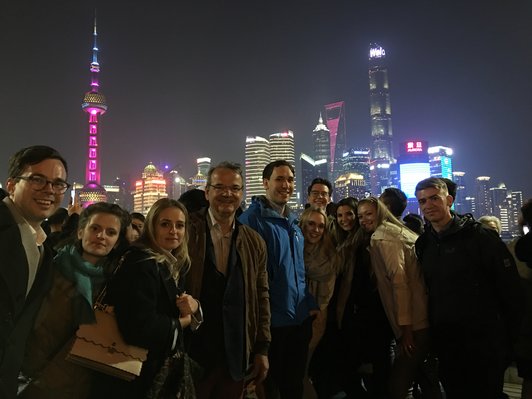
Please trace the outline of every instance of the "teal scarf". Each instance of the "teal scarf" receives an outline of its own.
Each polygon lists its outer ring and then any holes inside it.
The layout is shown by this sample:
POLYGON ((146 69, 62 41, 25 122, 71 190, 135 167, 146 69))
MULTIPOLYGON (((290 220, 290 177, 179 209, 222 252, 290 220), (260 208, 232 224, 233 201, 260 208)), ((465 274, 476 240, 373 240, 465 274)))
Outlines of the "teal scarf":
POLYGON ((58 250, 54 259, 54 263, 58 271, 68 280, 74 283, 77 291, 84 300, 80 301, 79 310, 80 321, 85 322, 94 320, 93 307, 93 287, 101 285, 105 281, 105 277, 103 267, 91 263, 84 260, 74 245, 68 245, 58 250))

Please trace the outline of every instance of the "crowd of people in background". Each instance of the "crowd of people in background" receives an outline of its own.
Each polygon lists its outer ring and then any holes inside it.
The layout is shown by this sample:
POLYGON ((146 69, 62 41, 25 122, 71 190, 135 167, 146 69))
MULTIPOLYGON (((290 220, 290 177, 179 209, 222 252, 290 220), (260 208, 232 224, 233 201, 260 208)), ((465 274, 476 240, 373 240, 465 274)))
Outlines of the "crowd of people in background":
MULTIPOLYGON (((178 200, 163 198, 155 202, 146 215, 129 212, 118 205, 100 202, 83 207, 76 197, 66 209, 60 207, 69 186, 67 161, 54 149, 43 145, 20 149, 9 161, 8 178, 0 199, 0 246, 5 254, 0 263, 0 398, 162 398, 239 399, 244 397, 293 399, 368 398, 503 398, 504 372, 514 362, 522 379, 522 398, 532 399, 532 234, 524 234, 507 244, 500 239, 501 221, 489 214, 476 220, 470 215, 460 215, 451 210, 457 188, 451 180, 432 177, 418 182, 415 191, 421 214, 404 214, 408 197, 398 188, 386 188, 379 197, 344 198, 334 203, 333 185, 319 176, 308 187, 308 205, 300 215, 287 205, 293 193, 295 170, 289 162, 276 159, 263 170, 264 195, 253 198, 247 210, 243 205, 244 180, 241 165, 225 161, 209 169, 205 190, 190 190, 178 200), (99 373, 67 360, 78 326, 95 322, 94 305, 101 298, 113 308, 124 341, 148 350, 140 376, 129 382, 99 373), (177 368, 177 358, 186 352, 197 370, 192 376, 177 368)), ((521 207, 521 226, 532 226, 532 198, 521 207)))

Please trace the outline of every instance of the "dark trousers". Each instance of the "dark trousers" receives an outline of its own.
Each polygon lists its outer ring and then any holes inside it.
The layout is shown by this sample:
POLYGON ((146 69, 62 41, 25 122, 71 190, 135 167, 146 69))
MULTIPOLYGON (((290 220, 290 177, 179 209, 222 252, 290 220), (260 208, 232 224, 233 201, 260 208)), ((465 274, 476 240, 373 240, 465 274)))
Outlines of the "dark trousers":
POLYGON ((243 397, 244 387, 244 380, 236 381, 233 380, 230 375, 227 368, 217 367, 208 372, 206 376, 196 385, 196 395, 197 399, 240 399, 243 397))
POLYGON ((268 398, 275 397, 275 391, 278 390, 281 399, 298 399, 302 398, 303 392, 303 381, 305 374, 309 343, 311 338, 312 330, 312 318, 308 317, 301 325, 295 326, 279 327, 271 328, 271 334, 272 338, 269 351, 269 373, 265 385, 268 398))
POLYGON ((434 332, 434 341, 439 361, 439 375, 446 394, 447 399, 473 398, 494 399, 498 398, 503 388, 502 373, 505 367, 506 349, 503 339, 494 330, 479 331, 475 334, 459 329, 451 333, 446 329, 441 329, 434 332))

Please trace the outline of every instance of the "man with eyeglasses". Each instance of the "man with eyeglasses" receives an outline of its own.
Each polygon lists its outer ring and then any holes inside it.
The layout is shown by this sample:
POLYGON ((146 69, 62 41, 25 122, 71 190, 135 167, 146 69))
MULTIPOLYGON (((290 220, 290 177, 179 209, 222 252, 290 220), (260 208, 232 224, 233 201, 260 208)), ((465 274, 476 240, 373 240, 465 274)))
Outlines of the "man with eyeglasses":
POLYGON ((326 211, 327 205, 331 202, 331 198, 333 190, 331 182, 326 179, 317 177, 319 178, 314 178, 308 188, 308 203, 312 206, 318 207, 324 211, 326 211))
POLYGON ((204 320, 202 327, 190 335, 190 354, 205 370, 204 376, 197 386, 197 399, 215 398, 238 399, 243 397, 245 372, 258 383, 266 377, 268 369, 268 351, 270 340, 270 312, 268 290, 268 278, 266 270, 266 247, 264 241, 253 229, 240 223, 235 216, 243 198, 243 181, 241 165, 229 162, 222 162, 208 171, 205 196, 209 203, 208 207, 190 215, 189 252, 192 264, 187 276, 186 288, 189 293, 201 301, 204 320))
POLYGON ((297 216, 292 212, 287 204, 294 190, 294 167, 285 160, 277 160, 267 164, 262 173, 265 196, 255 196, 247 210, 239 217, 240 221, 256 230, 266 242, 270 293, 270 306, 272 315, 271 328, 272 339, 269 354, 270 374, 265 383, 268 397, 275 397, 275 390, 279 391, 281 399, 300 399, 303 395, 303 379, 305 374, 309 343, 312 333, 312 316, 319 312, 315 300, 308 292, 305 280, 305 268, 303 254, 304 238, 298 225, 297 216))
POLYGON ((45 146, 33 146, 19 150, 10 160, 6 187, 7 191, 0 202, 0 251, 3 255, 0 264, 0 397, 7 399, 15 398, 17 391, 17 378, 24 353, 26 341, 41 303, 51 284, 51 271, 52 251, 44 243, 46 236, 40 224, 55 212, 61 203, 69 185, 66 181, 67 173, 67 163, 55 149, 45 146))

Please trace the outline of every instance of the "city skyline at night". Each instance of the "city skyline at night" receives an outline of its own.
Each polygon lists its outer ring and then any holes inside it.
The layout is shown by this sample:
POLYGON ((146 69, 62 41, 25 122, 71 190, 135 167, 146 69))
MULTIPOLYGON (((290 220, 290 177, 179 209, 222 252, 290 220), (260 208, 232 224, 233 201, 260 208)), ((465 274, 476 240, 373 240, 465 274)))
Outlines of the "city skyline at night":
MULTIPOLYGON (((133 179, 149 161, 181 166, 183 177, 195 173, 195 158, 209 155, 215 163, 226 159, 243 163, 246 136, 264 136, 289 129, 294 132, 297 159, 300 153, 312 154, 312 133, 324 105, 345 101, 346 147, 371 147, 370 96, 368 89, 368 43, 378 43, 385 49, 393 106, 393 153, 401 142, 414 138, 428 141, 429 145, 454 148, 454 170, 465 171, 470 186, 478 176, 491 176, 495 186, 503 181, 511 190, 523 190, 526 197, 532 196, 528 153, 532 114, 528 111, 532 89, 532 45, 524 39, 532 36, 530 4, 483 4, 481 14, 476 4, 426 4, 420 1, 407 6, 385 1, 374 4, 333 0, 253 5, 238 1, 228 6, 213 2, 179 6, 166 2, 147 7, 136 1, 98 2, 99 63, 105 68, 104 81, 106 97, 113 106, 113 113, 106 115, 101 137, 101 180, 103 185, 128 172, 133 179)), ((49 144, 61 150, 70 165, 69 181, 83 181, 86 153, 86 120, 79 108, 79 95, 87 83, 86 54, 95 6, 54 1, 44 5, 9 4, 3 16, 1 43, 6 61, 0 65, 0 73, 7 78, 0 96, 4 135, 12 137, 0 147, 0 154, 5 166, 10 155, 20 148, 34 144, 49 144)), ((0 179, 5 183, 6 167, 0 169, 0 179)))

